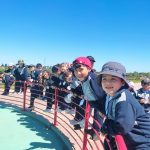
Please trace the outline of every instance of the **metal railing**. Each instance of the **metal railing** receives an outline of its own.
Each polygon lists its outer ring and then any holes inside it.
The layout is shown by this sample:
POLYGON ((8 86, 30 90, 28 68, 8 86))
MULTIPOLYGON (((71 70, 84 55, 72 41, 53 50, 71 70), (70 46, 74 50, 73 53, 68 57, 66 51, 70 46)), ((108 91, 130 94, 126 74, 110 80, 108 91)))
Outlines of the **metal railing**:
MULTIPOLYGON (((88 134, 86 134, 85 130, 88 129, 89 125, 92 127, 91 123, 93 120, 94 119, 92 115, 91 116, 90 106, 88 102, 86 102, 85 116, 83 116, 85 121, 84 123, 84 127, 82 129, 78 130, 74 130, 73 126, 69 123, 69 120, 74 117, 73 115, 65 113, 66 112, 59 112, 57 111, 58 107, 58 103, 64 103, 59 101, 59 97, 58 93, 59 89, 57 88, 55 88, 55 92, 54 93, 50 93, 54 95, 54 101, 52 109, 53 109, 53 112, 49 113, 47 113, 43 112, 43 109, 46 108, 46 103, 47 102, 36 99, 35 102, 36 108, 35 106, 34 112, 41 115, 45 118, 49 120, 50 124, 51 123, 59 129, 64 135, 68 137, 71 143, 73 143, 73 148, 79 150, 79 149, 84 150, 99 150, 104 149, 104 146, 101 137, 100 137, 98 132, 93 128, 94 131, 98 138, 98 140, 96 141, 91 140, 88 138, 88 134)), ((23 95, 10 95, 6 97, 3 96, 2 99, 8 101, 10 102, 8 103, 13 103, 19 106, 20 107, 22 107, 23 111, 27 111, 27 109, 25 109, 29 106, 30 98, 30 89, 26 87, 28 87, 28 83, 26 82, 24 82, 24 90, 22 94, 23 95)), ((120 135, 116 135, 115 138, 115 140, 117 147, 118 150, 127 150, 123 137, 120 135)), ((110 145, 109 142, 108 143, 110 150, 113 150, 110 145)), ((100 125, 97 121, 95 122, 100 125)), ((108 141, 108 139, 105 140, 108 141)))

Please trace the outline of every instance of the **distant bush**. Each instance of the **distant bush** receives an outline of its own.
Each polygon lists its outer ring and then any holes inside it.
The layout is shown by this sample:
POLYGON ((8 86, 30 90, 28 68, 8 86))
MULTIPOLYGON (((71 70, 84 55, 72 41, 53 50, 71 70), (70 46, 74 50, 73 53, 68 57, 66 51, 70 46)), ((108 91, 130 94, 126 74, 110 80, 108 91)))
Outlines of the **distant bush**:
POLYGON ((150 78, 150 72, 146 73, 142 72, 138 73, 139 72, 135 72, 131 73, 127 73, 127 78, 128 80, 132 80, 134 82, 139 82, 143 79, 142 78, 146 77, 150 78))
MULTIPOLYGON (((131 73, 127 73, 126 78, 127 76, 127 80, 132 81, 136 83, 137 83, 141 82, 142 78, 146 77, 150 78, 150 72, 144 73, 146 72, 133 72, 131 73)), ((99 73, 100 72, 96 72, 97 76, 99 73)))
POLYGON ((5 70, 5 68, 4 67, 0 67, 0 74, 2 74, 5 70))

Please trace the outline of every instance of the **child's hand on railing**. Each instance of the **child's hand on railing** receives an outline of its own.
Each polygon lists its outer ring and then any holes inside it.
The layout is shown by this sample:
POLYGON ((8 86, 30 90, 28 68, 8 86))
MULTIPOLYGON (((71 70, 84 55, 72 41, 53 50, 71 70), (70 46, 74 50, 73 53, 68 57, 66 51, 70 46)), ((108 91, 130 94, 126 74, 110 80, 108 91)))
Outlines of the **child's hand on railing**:
POLYGON ((100 139, 102 140, 103 144, 106 136, 106 134, 103 134, 101 131, 99 135, 100 137, 100 139))

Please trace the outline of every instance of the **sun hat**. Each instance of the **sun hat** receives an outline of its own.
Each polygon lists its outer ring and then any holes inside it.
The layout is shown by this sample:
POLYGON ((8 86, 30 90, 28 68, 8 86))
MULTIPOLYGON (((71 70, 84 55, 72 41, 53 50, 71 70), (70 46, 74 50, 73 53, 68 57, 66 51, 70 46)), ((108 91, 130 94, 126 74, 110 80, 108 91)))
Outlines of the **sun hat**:
POLYGON ((102 67, 101 71, 99 75, 101 78, 101 75, 106 74, 118 77, 124 80, 126 84, 127 87, 129 87, 128 82, 126 79, 126 71, 125 67, 121 64, 117 62, 108 62, 106 63, 102 66, 102 67))

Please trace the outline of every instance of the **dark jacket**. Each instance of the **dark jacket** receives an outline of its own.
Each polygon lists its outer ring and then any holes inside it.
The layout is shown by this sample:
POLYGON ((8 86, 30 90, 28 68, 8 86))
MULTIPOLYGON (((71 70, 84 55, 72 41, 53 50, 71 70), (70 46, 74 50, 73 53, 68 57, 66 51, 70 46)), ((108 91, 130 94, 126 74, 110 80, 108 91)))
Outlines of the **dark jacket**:
POLYGON ((101 86, 98 84, 97 79, 95 73, 91 72, 90 72, 85 80, 82 81, 82 87, 85 98, 87 94, 88 96, 89 95, 93 94, 93 98, 95 98, 95 100, 85 99, 88 100, 91 106, 92 107, 102 111, 103 113, 104 111, 104 100, 106 96, 106 95, 101 86), (86 90, 83 89, 87 89, 89 88, 89 90, 87 90, 87 93, 86 92, 86 90), (85 84, 86 83, 88 84, 85 84))
POLYGON ((125 142, 127 146, 128 150, 136 150, 141 148, 141 150, 145 150, 150 149, 150 118, 149 114, 146 114, 143 108, 135 98, 128 90, 124 89, 120 89, 108 102, 108 104, 106 108, 107 113, 107 118, 102 126, 101 130, 102 132, 113 136, 114 135, 121 134, 124 138, 125 142))
POLYGON ((24 67, 17 67, 14 71, 14 75, 16 79, 16 81, 27 81, 28 79, 28 75, 27 66, 22 66, 24 67))
POLYGON ((139 88, 141 89, 137 90, 136 94, 136 98, 137 98, 139 102, 141 99, 144 99, 145 101, 144 105, 143 102, 141 105, 144 107, 145 111, 150 113, 150 103, 149 105, 150 97, 150 90, 145 91, 143 88, 139 88))

